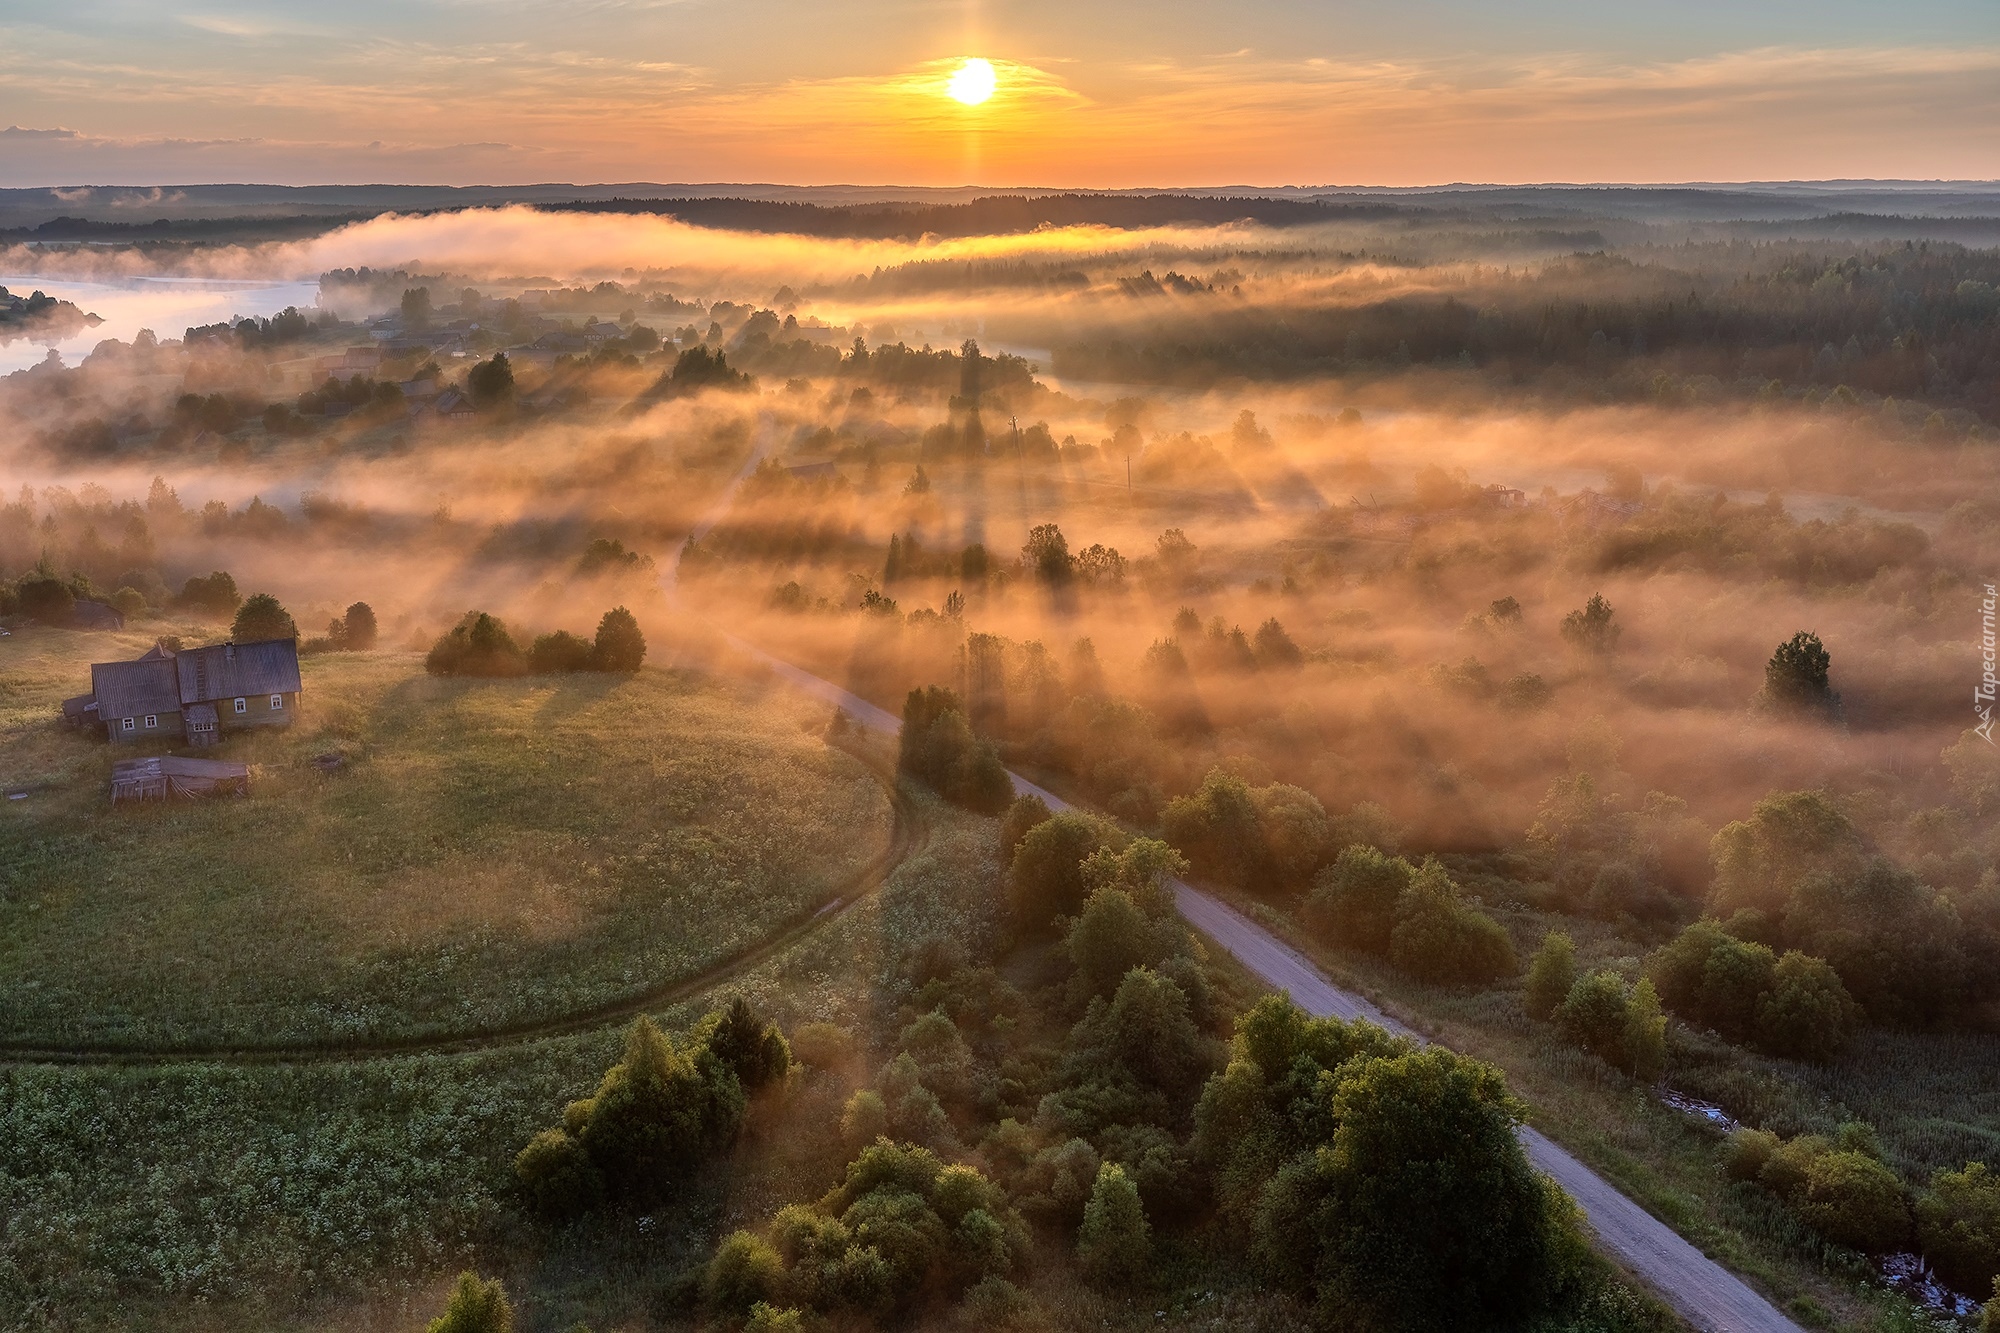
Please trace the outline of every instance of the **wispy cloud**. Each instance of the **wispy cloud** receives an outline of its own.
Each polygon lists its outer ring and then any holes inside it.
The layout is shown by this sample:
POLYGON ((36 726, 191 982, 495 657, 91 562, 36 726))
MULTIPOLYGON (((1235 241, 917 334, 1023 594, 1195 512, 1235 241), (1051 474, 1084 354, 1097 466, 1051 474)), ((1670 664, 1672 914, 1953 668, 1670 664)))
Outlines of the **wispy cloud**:
POLYGON ((110 123, 201 124, 185 137, 25 129, 1 130, 0 177, 15 184, 87 179, 344 179, 545 180, 556 169, 580 179, 867 181, 1074 185, 1741 179, 1835 176, 2000 177, 2000 48, 1989 46, 1745 50, 1670 62, 1615 62, 1581 51, 1510 60, 1282 59, 1249 50, 1200 59, 1117 62, 994 58, 1001 82, 990 103, 966 109, 943 95, 954 60, 926 61, 876 74, 729 81, 695 64, 512 42, 445 44, 372 36, 350 40, 317 64, 233 78, 223 112, 211 71, 184 64, 144 70, 88 52, 0 52, 0 75, 23 104, 94 105, 110 123))

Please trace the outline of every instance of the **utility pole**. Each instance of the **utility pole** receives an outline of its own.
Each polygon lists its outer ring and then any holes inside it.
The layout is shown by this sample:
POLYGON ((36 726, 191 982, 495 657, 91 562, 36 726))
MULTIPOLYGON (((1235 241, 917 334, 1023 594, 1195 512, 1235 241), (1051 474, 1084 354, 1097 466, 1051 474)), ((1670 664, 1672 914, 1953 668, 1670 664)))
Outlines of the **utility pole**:
POLYGON ((1128 505, 1132 500, 1132 487, 1129 450, 1125 455, 1125 461, 1127 474, 1128 492, 1128 505))

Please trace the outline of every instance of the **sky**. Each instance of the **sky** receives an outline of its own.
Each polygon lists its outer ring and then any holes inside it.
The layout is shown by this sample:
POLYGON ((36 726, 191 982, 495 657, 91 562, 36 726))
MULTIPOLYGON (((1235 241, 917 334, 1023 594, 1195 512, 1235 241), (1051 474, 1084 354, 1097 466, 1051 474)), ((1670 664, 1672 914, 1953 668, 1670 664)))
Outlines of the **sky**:
POLYGON ((1676 0, 1673 4, 1570 0, 1314 0, 1168 0, 1110 4, 1081 0, 364 0, 183 3, 178 0, 0 0, 0 184, 742 182, 1089 187, 2000 178, 2000 0, 1676 0), (969 108, 945 95, 949 77, 968 56, 992 61, 999 85, 989 102, 969 108))

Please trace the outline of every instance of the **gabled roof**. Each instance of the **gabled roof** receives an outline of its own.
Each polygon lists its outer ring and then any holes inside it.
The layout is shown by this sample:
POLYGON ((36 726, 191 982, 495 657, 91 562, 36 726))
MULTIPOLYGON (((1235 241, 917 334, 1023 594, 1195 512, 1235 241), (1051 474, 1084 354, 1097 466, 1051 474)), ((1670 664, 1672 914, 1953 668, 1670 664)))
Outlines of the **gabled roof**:
POLYGON ((279 639, 240 644, 229 643, 179 651, 173 659, 178 673, 179 700, 191 703, 246 696, 300 691, 301 685, 295 639, 279 639))
POLYGON ((92 664, 92 692, 98 702, 99 716, 108 720, 179 711, 181 704, 180 691, 173 660, 158 658, 133 661, 92 664))

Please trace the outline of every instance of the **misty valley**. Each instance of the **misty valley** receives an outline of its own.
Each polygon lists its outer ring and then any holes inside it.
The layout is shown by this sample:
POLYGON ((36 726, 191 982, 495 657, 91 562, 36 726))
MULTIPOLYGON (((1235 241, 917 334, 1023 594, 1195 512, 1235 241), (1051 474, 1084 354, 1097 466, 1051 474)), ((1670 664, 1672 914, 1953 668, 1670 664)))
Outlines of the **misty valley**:
POLYGON ((0 1329, 755 1329, 1905 1330, 2000 1327, 2000 749, 1992 732, 2000 539, 2000 229, 1987 196, 1833 187, 972 195, 951 199, 609 196, 235 202, 217 186, 151 216, 1 217, 0 560, 0 1329), (232 764, 231 796, 111 802, 132 762, 232 764), (194 664, 271 644, 296 665, 287 682, 211 688, 194 664))

